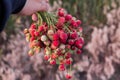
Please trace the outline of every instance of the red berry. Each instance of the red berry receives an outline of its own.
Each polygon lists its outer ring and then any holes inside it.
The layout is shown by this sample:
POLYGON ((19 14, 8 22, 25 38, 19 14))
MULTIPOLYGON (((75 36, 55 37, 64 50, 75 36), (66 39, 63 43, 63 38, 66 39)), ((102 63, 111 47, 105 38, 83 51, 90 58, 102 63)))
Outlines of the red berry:
POLYGON ((63 32, 60 33, 60 38, 62 43, 66 43, 66 42, 68 38, 68 37, 67 33, 63 32))
POLYGON ((61 43, 57 40, 55 41, 53 41, 51 47, 52 49, 56 49, 59 45, 61 43))
POLYGON ((52 53, 51 57, 52 59, 56 59, 58 56, 54 53, 52 53))
POLYGON ((44 55, 44 59, 47 60, 50 58, 49 55, 44 55))
POLYGON ((65 58, 67 59, 71 57, 71 53, 69 51, 67 54, 66 52, 65 58))
POLYGON ((54 40, 52 44, 56 47, 58 47, 60 43, 57 39, 55 42, 54 40))
POLYGON ((54 34, 53 35, 53 40, 58 40, 59 39, 59 35, 56 33, 54 34))
POLYGON ((58 23, 62 25, 65 23, 65 18, 64 17, 60 17, 58 20, 58 23))
POLYGON ((79 24, 83 23, 79 20, 76 21, 77 25, 81 25, 79 24))
POLYGON ((65 20, 68 21, 72 19, 72 16, 69 14, 68 13, 65 17, 65 20))
POLYGON ((31 29, 30 32, 31 36, 35 37, 33 36, 35 36, 34 31, 35 33, 35 29, 31 29))
POLYGON ((55 65, 56 63, 56 61, 55 60, 51 60, 50 63, 51 65, 55 65))
POLYGON ((69 49, 71 48, 71 45, 66 45, 66 48, 69 49))
POLYGON ((80 49, 76 51, 77 54, 81 54, 82 52, 80 49))
POLYGON ((81 37, 75 41, 75 46, 79 47, 79 48, 83 46, 84 42, 84 39, 81 37))
POLYGON ((76 46, 79 50, 80 49, 83 47, 83 44, 80 44, 76 46))
POLYGON ((62 64, 60 65, 59 66, 59 70, 64 71, 65 70, 65 66, 62 64))
POLYGON ((69 39, 68 42, 68 44, 73 45, 75 41, 71 39, 69 39))
POLYGON ((31 43, 34 39, 35 41, 35 37, 31 37, 30 40, 31 43))
POLYGON ((71 49, 74 50, 76 49, 75 46, 72 46, 71 49))
POLYGON ((39 26, 38 29, 39 33, 40 32, 44 31, 44 26, 39 26))
POLYGON ((77 32, 74 32, 70 34, 70 38, 74 39, 78 38, 78 36, 77 32))
POLYGON ((39 36, 39 32, 36 31, 34 32, 35 36, 39 36))
POLYGON ((81 28, 80 26, 79 31, 82 32, 83 30, 82 26, 81 28))
POLYGON ((71 79, 73 77, 69 74, 66 74, 65 78, 66 76, 66 79, 71 79))
POLYGON ((75 22, 74 21, 73 27, 76 28, 78 27, 78 24, 75 22))
POLYGON ((64 9, 60 8, 62 9, 59 9, 58 14, 59 18, 60 17, 64 16, 64 9))
POLYGON ((71 59, 67 59, 66 58, 65 63, 69 65, 72 64, 72 60, 71 59))
POLYGON ((74 26, 72 27, 77 28, 79 26, 75 20, 71 20, 71 26, 74 26))
POLYGON ((38 18, 37 14, 32 14, 32 19, 33 21, 37 21, 38 19, 38 18))
POLYGON ((32 29, 36 29, 36 25, 34 24, 33 24, 29 27, 32 29))
POLYGON ((62 54, 60 48, 57 52, 57 55, 60 56, 62 54))

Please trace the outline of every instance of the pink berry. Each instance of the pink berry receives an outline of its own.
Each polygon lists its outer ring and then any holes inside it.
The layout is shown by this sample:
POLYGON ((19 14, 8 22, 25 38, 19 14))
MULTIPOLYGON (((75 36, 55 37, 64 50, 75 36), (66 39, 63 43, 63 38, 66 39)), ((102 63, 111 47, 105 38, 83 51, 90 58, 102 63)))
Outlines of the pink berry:
POLYGON ((79 20, 76 21, 77 25, 81 25, 82 22, 79 20))
POLYGON ((70 38, 74 39, 78 38, 78 36, 77 32, 74 32, 70 34, 70 38))
POLYGON ((82 52, 80 49, 76 51, 77 54, 81 54, 82 52))
POLYGON ((70 39, 68 40, 68 44, 73 45, 74 44, 74 40, 70 39))
POLYGON ((65 66, 62 64, 60 65, 59 66, 59 70, 64 71, 65 70, 65 66))
POLYGON ((68 21, 72 19, 72 16, 69 14, 68 13, 65 17, 65 20, 68 21))
POLYGON ((47 60, 50 58, 49 55, 44 55, 44 59, 47 60))
POLYGON ((71 79, 73 77, 69 74, 66 74, 65 78, 66 76, 66 79, 71 79))
POLYGON ((32 14, 32 19, 33 21, 37 21, 38 19, 38 18, 37 14, 32 14))
POLYGON ((55 65, 56 63, 56 61, 55 60, 51 60, 50 63, 51 65, 55 65))
POLYGON ((59 35, 56 33, 54 34, 53 35, 53 40, 58 40, 59 39, 59 35))

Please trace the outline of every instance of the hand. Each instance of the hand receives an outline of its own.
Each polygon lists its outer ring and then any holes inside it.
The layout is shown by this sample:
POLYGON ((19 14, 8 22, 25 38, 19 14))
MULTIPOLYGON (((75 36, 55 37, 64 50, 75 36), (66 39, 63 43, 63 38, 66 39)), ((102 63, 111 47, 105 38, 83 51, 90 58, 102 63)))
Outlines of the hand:
POLYGON ((24 7, 23 8, 20 12, 20 14, 25 15, 30 15, 38 11, 47 11, 49 7, 48 0, 27 0, 24 7))

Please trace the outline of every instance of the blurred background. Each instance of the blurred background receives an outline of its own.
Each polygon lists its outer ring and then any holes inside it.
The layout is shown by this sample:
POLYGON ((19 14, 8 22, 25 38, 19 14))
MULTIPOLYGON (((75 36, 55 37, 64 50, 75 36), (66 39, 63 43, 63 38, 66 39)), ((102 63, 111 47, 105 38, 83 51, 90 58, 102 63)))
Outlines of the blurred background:
MULTIPOLYGON (((65 8, 67 12, 73 15, 82 21, 83 32, 83 36, 85 40, 85 44, 82 51, 83 51, 81 55, 77 56, 75 54, 74 58, 73 69, 72 74, 73 72, 73 78, 70 80, 120 80, 120 0, 50 0, 50 4, 51 6, 50 10, 52 11, 56 11, 59 7, 61 7, 65 8)), ((24 16, 24 17, 16 15, 11 15, 4 30, 0 35, 0 80, 65 80, 64 72, 60 72, 57 68, 59 66, 52 66, 43 60, 43 54, 41 53, 31 57, 28 56, 27 53, 29 49, 28 44, 25 39, 25 37, 23 33, 24 28, 28 28, 30 25, 31 21, 31 17, 29 16, 24 16)))

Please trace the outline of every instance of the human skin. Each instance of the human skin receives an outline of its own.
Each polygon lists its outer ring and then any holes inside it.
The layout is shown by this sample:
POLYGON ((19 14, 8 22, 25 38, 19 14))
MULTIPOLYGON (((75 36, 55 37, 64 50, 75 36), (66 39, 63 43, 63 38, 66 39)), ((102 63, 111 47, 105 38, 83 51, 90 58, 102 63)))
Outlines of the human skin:
POLYGON ((49 5, 48 0, 27 0, 24 7, 23 8, 19 13, 19 14, 24 15, 30 15, 38 11, 47 11, 49 7, 49 5))

